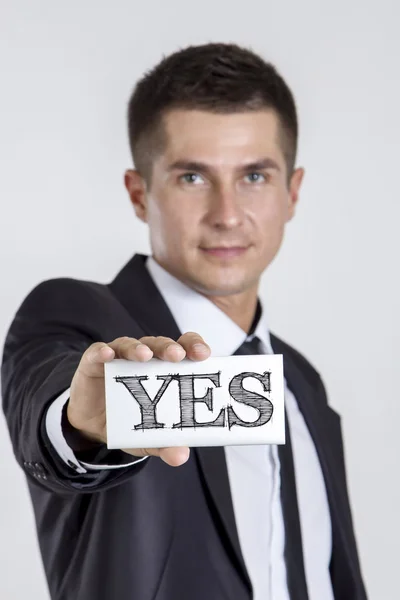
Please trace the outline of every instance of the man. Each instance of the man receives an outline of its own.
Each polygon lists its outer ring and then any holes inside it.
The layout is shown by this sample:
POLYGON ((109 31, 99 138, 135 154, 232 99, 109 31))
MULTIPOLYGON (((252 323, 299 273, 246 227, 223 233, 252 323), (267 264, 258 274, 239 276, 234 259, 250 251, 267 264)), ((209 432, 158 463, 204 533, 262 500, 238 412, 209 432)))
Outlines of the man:
POLYGON ((26 298, 16 314, 5 343, 2 371, 3 405, 16 457, 26 474, 34 508, 41 551, 51 595, 54 600, 250 600, 365 600, 366 596, 360 570, 347 491, 339 416, 328 406, 323 384, 316 370, 298 352, 270 333, 258 296, 259 278, 278 252, 286 224, 294 215, 304 171, 295 167, 297 136, 296 107, 290 90, 275 68, 250 51, 232 44, 211 44, 183 49, 165 58, 137 84, 128 105, 129 136, 135 169, 126 170, 125 184, 137 216, 149 225, 152 256, 135 255, 109 285, 71 279, 43 281, 26 298), (146 362, 153 357, 178 362, 185 357, 195 361, 237 353, 274 353, 284 354, 287 445, 265 446, 107 450, 104 387, 104 363, 117 358, 146 362))

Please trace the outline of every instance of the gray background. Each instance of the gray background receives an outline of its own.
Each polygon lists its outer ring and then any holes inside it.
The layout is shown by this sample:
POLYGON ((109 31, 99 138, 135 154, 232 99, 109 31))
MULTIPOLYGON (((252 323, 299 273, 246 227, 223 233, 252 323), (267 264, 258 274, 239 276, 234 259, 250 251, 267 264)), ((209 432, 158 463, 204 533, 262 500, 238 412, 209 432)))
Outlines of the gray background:
MULTIPOLYGON (((135 218, 123 185, 123 170, 131 165, 125 128, 125 106, 135 80, 165 54, 186 45, 214 41, 233 41, 250 46, 277 65, 294 91, 300 115, 300 148, 298 164, 307 168, 298 213, 289 226, 282 251, 262 281, 270 328, 302 350, 324 375, 332 406, 342 414, 350 490, 363 569, 371 599, 398 600, 399 494, 397 468, 400 446, 397 423, 399 416, 397 369, 400 323, 395 307, 399 307, 398 172, 400 122, 399 3, 358 0, 272 2, 251 0, 241 3, 214 0, 157 2, 98 2, 0 1, 0 63, 1 72, 0 121, 0 266, 1 280, 0 341, 23 297, 42 279, 65 276, 108 282, 135 251, 148 251, 147 231, 135 218)), ((15 461, 2 415, 0 419, 0 598, 15 600, 27 597, 42 600, 48 597, 36 538, 32 511, 23 475, 15 461)))

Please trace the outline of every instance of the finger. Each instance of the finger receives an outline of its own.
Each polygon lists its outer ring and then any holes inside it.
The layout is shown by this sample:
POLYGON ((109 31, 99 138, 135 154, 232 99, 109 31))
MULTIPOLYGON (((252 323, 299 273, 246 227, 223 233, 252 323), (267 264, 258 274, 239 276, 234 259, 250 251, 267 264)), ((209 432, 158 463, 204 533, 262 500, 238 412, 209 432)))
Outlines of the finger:
POLYGON ((168 447, 170 448, 165 448, 129 449, 122 449, 126 452, 134 456, 141 456, 139 457, 151 456, 158 457, 170 466, 180 466, 185 463, 189 459, 190 453, 190 449, 187 447, 168 447))
POLYGON ((198 334, 194 332, 187 332, 180 337, 177 341, 185 350, 186 354, 189 359, 199 361, 207 359, 211 355, 211 350, 202 337, 198 334))
POLYGON ((190 449, 187 447, 174 447, 170 448, 166 448, 160 449, 159 455, 161 459, 169 465, 174 467, 182 465, 188 461, 190 454, 190 449))
POLYGON ((78 369, 85 375, 88 377, 104 377, 104 363, 111 361, 115 356, 115 351, 103 342, 96 342, 89 347, 83 354, 80 361, 78 369))
POLYGON ((153 352, 154 356, 162 360, 173 362, 178 362, 185 358, 186 353, 182 346, 170 338, 161 336, 156 337, 146 337, 140 338, 140 342, 148 346, 153 352))
POLYGON ((124 336, 126 337, 121 337, 114 340, 107 345, 115 351, 115 357, 118 358, 127 360, 144 362, 149 360, 153 357, 153 353, 151 349, 140 341, 135 338, 124 336))

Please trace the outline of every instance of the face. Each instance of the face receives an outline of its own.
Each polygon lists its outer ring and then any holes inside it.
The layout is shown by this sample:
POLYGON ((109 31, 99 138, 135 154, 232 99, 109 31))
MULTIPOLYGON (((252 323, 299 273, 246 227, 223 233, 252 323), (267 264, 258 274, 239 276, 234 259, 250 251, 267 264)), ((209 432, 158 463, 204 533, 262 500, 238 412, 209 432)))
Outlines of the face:
POLYGON ((153 163, 151 189, 146 189, 146 185, 137 171, 131 170, 125 174, 125 183, 137 215, 149 225, 152 253, 157 262, 173 275, 201 293, 211 296, 229 296, 257 290, 261 274, 275 257, 281 244, 285 225, 293 216, 303 172, 300 168, 294 172, 288 186, 285 160, 279 142, 278 119, 272 111, 219 114, 195 110, 172 110, 164 118, 168 142, 165 150, 153 163))

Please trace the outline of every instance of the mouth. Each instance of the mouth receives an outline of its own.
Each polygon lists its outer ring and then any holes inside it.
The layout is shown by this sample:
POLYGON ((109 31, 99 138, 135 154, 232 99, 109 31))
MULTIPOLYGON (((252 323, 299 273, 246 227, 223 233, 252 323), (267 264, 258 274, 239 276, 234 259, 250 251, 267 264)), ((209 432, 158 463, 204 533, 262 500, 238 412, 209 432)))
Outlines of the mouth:
POLYGON ((244 255, 250 246, 234 246, 226 247, 220 246, 222 247, 209 247, 205 248, 200 246, 200 250, 204 253, 209 256, 216 256, 214 257, 229 259, 238 257, 244 255))

